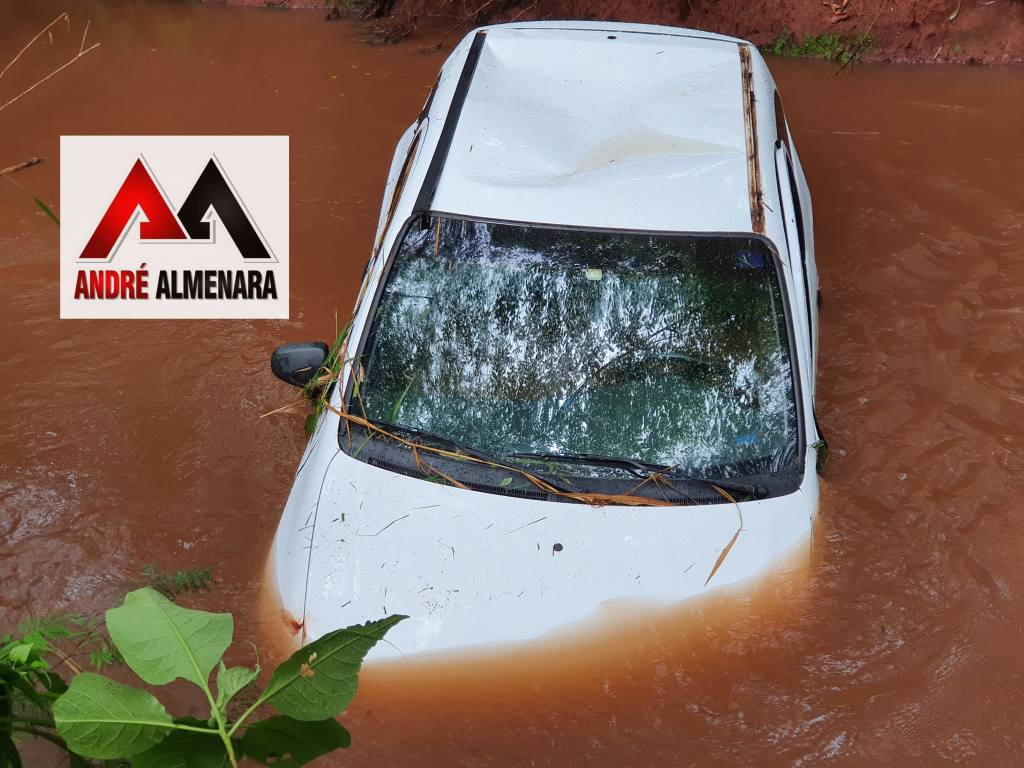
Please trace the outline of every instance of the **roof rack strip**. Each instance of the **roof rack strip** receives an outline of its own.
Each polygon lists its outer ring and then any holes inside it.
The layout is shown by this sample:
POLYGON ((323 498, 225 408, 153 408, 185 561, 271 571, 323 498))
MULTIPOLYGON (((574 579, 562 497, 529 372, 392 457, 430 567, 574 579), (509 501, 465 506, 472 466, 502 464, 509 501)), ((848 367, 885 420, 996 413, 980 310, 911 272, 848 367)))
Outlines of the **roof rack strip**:
POLYGON ((480 55, 486 35, 486 31, 480 30, 474 37, 453 96, 439 139, 424 178, 423 184, 413 207, 413 215, 425 212, 430 208, 453 138, 480 55))
POLYGON ((752 227, 755 233, 763 234, 765 230, 765 220, 763 208, 763 192, 758 152, 756 112, 756 99, 753 80, 753 69, 751 52, 748 45, 742 43, 739 47, 741 70, 742 95, 745 121, 749 195, 752 227))

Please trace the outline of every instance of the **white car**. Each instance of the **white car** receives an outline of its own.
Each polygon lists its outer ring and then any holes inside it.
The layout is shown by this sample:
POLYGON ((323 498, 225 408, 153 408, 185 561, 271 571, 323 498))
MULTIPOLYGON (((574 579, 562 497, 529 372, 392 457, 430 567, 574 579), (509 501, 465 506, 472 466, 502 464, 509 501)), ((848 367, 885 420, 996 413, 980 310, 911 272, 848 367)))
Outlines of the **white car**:
MULTIPOLYGON (((692 30, 622 23, 546 22, 489 26, 469 34, 449 56, 422 111, 400 140, 390 169, 375 246, 356 306, 341 373, 303 457, 276 535, 270 571, 300 641, 393 612, 410 615, 372 653, 376 658, 527 641, 591 618, 610 599, 668 605, 762 573, 808 539, 819 502, 814 405, 817 309, 810 198, 772 77, 756 48, 745 41, 692 30)), ((323 362, 326 345, 298 344, 274 352, 275 374, 302 385, 323 362)))

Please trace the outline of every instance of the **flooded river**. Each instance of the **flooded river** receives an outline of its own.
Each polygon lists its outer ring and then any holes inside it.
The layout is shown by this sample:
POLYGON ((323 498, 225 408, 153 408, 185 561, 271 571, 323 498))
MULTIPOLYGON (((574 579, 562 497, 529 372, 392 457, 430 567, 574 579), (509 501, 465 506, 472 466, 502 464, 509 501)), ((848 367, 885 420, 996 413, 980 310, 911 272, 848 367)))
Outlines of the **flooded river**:
MULTIPOLYGON (((814 196, 818 260, 824 296, 818 393, 820 421, 833 449, 809 563, 789 575, 674 610, 602 622, 554 644, 437 663, 400 663, 367 669, 348 719, 354 748, 324 766, 860 766, 1018 765, 1024 746, 1024 457, 1024 70, 861 65, 836 77, 834 65, 771 60, 814 196)), ((443 56, 421 50, 440 35, 427 33, 394 47, 369 47, 353 25, 323 22, 320 14, 152 2, 74 4, 72 34, 60 28, 0 80, 0 104, 76 52, 85 20, 100 47, 0 114, 0 167, 42 154, 48 162, 13 176, 33 194, 57 204, 59 134, 287 134, 291 135, 292 320, 287 322, 58 321, 58 232, 21 188, 0 179, 0 538, 0 627, 37 611, 104 609, 138 581, 141 567, 213 567, 219 584, 197 603, 236 612, 237 636, 262 640, 280 628, 258 608, 263 565, 304 441, 299 417, 259 418, 293 395, 268 372, 268 354, 279 342, 331 336, 335 314, 347 318, 368 253, 392 146, 419 109, 443 56)), ((64 6, 0 0, 0 58, 5 62, 64 6)))

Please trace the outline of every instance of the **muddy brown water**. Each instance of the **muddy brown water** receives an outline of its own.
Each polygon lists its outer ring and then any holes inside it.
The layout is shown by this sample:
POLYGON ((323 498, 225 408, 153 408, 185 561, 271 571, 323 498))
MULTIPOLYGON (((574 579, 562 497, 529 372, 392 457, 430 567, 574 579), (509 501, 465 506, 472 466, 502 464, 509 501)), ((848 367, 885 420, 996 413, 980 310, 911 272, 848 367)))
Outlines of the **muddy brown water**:
MULTIPOLYGON (((794 572, 677 609, 609 617, 556 642, 452 660, 368 668, 347 718, 355 746, 323 766, 615 766, 1015 765, 1024 751, 1024 485, 1021 430, 1024 414, 1024 70, 861 66, 835 77, 833 65, 772 60, 815 201, 817 251, 823 291, 818 413, 833 449, 810 559, 794 572)), ((435 32, 392 47, 368 47, 355 25, 322 22, 320 14, 154 2, 76 4, 71 35, 59 29, 0 80, 1 103, 75 51, 86 18, 99 48, 0 114, 0 166, 43 154, 49 161, 14 178, 35 195, 57 204, 59 133, 282 133, 291 135, 292 320, 277 322, 58 321, 58 232, 14 183, 0 183, 0 627, 44 611, 99 611, 138 583, 140 567, 214 567, 219 584, 193 604, 236 612, 236 637, 263 640, 280 627, 259 605, 264 560, 304 442, 298 417, 259 418, 292 395, 268 373, 268 353, 278 342, 330 336, 335 315, 348 316, 370 245, 390 152, 431 85, 442 56, 422 50, 435 32)), ((0 56, 5 61, 62 7, 1 1, 0 56)))

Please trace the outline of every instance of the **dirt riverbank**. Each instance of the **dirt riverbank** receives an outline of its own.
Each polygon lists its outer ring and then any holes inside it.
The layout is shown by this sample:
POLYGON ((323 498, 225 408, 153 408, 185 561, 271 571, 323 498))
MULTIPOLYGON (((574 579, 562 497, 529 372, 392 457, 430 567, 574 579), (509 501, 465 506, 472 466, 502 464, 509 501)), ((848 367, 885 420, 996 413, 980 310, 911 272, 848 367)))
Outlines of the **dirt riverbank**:
POLYGON ((461 33, 476 25, 501 21, 562 18, 585 19, 608 19, 685 26, 739 36, 764 46, 787 39, 781 50, 839 59, 850 54, 865 61, 912 62, 950 62, 976 64, 1024 63, 1024 0, 769 0, 755 5, 737 0, 338 0, 215 0, 241 5, 318 9, 328 15, 359 15, 368 21, 379 40, 389 41, 416 34, 423 23, 440 20, 453 28, 446 42, 457 41, 461 33), (803 52, 793 41, 805 43, 803 52))

